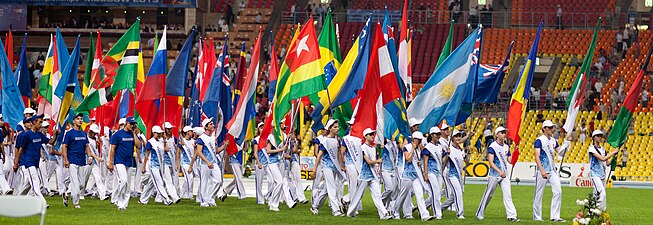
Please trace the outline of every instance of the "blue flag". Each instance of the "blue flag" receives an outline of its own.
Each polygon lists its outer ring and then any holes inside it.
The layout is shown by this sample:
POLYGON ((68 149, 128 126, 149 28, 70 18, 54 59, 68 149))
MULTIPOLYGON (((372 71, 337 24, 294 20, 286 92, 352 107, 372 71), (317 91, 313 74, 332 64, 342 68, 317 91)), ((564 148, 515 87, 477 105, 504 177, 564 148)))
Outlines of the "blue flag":
MULTIPOLYGON (((24 104, 21 99, 20 89, 17 86, 16 78, 12 72, 12 69, 7 56, 4 50, 0 50, 0 72, 2 75, 2 114, 3 120, 9 124, 11 128, 15 130, 19 122, 23 121, 23 112, 25 108, 24 104)), ((0 49, 5 49, 5 48, 1 40, 0 43, 0 49)))
POLYGON ((14 75, 18 80, 18 87, 20 91, 21 95, 27 99, 31 99, 32 95, 32 90, 30 82, 30 76, 26 54, 26 47, 27 33, 25 35, 20 55, 20 60, 15 72, 14 71, 14 75))
POLYGON ((204 114, 209 118, 213 118, 216 130, 219 134, 218 139, 218 144, 222 145, 226 136, 227 131, 225 127, 225 123, 230 120, 233 113, 232 106, 232 97, 228 73, 229 73, 228 53, 227 48, 228 40, 228 36, 226 36, 222 52, 218 58, 213 74, 208 87, 202 107, 204 114))
MULTIPOLYGON (((197 71, 199 62, 199 53, 196 57, 196 63, 195 70, 193 74, 191 89, 191 100, 189 108, 189 113, 187 123, 187 125, 194 127, 199 127, 202 119, 202 103, 199 99, 199 89, 198 85, 199 79, 197 71)), ((199 46, 202 46, 202 39, 200 39, 199 46)))
POLYGON ((185 96, 185 92, 186 84, 188 77, 189 64, 191 60, 191 53, 193 46, 193 41, 196 35, 196 31, 197 30, 193 29, 184 44, 175 62, 166 77, 166 95, 171 96, 185 96))

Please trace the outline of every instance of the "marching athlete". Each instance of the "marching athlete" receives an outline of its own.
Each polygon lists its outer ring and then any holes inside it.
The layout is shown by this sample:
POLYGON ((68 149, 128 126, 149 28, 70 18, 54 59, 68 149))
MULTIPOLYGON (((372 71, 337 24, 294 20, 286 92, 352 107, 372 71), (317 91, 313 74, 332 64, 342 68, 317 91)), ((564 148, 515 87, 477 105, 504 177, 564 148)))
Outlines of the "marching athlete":
POLYGON ((441 201, 442 175, 440 170, 442 165, 442 155, 443 151, 439 141, 441 130, 436 126, 429 129, 429 135, 427 139, 427 143, 422 153, 423 157, 423 170, 425 181, 428 187, 429 196, 426 201, 426 205, 434 210, 434 217, 438 220, 442 218, 441 201))
MULTIPOLYGON (((298 204, 294 200, 291 195, 287 178, 282 175, 280 167, 282 163, 281 158, 283 154, 289 147, 285 136, 281 143, 277 144, 274 135, 268 135, 266 151, 269 155, 268 171, 272 176, 275 184, 273 189, 271 190, 271 194, 268 200, 269 210, 272 211, 279 211, 278 207, 281 201, 281 198, 284 197, 286 203, 289 208, 293 208, 298 204)), ((285 130, 285 126, 283 122, 281 124, 281 130, 285 130)), ((290 138, 293 138, 293 133, 290 138)))
POLYGON ((488 160, 490 167, 488 178, 488 184, 482 198, 478 209, 476 215, 479 220, 483 220, 486 208, 492 198, 498 184, 502 188, 504 206, 506 211, 508 221, 514 222, 518 222, 516 210, 512 200, 510 181, 507 174, 509 161, 508 158, 511 155, 509 146, 505 142, 507 129, 499 125, 494 131, 495 141, 491 143, 488 149, 488 160))
POLYGON ((405 145, 402 151, 404 161, 402 174, 400 176, 400 189, 395 208, 395 212, 403 211, 404 217, 407 219, 413 219, 411 208, 405 207, 406 202, 412 202, 411 191, 415 194, 416 201, 420 216, 423 221, 431 220, 434 218, 429 215, 429 211, 426 207, 424 197, 423 186, 421 182, 418 178, 418 157, 416 154, 420 154, 423 150, 422 139, 423 141, 424 136, 420 131, 414 131, 411 136, 411 143, 405 145))
POLYGON ((116 176, 117 182, 115 184, 116 188, 112 195, 112 200, 115 200, 118 210, 126 210, 129 200, 129 180, 128 176, 131 176, 134 164, 134 155, 137 155, 138 160, 141 161, 137 149, 141 148, 142 143, 133 131, 134 127, 136 126, 136 122, 133 117, 126 117, 123 129, 119 130, 111 136, 110 142, 111 146, 107 168, 109 171, 114 172, 114 176, 116 176))
POLYGON ((335 120, 331 119, 327 122, 326 127, 329 131, 329 135, 320 141, 320 150, 316 158, 314 170, 317 170, 321 164, 322 166, 322 170, 325 182, 325 190, 321 191, 312 203, 311 212, 316 215, 319 213, 319 207, 324 204, 327 197, 329 198, 329 204, 332 210, 332 215, 337 217, 344 216, 340 199, 338 195, 338 187, 341 183, 336 183, 339 178, 337 176, 345 177, 338 165, 341 165, 338 155, 339 155, 339 142, 336 135, 339 129, 338 123, 335 120))
MULTIPOLYGON (((238 199, 245 199, 246 195, 245 189, 243 181, 243 159, 244 149, 239 147, 238 151, 229 157, 229 163, 233 173, 234 179, 230 183, 225 186, 223 195, 219 198, 224 199, 236 189, 238 195, 238 199)), ((248 143, 244 143, 244 146, 248 146, 248 143)))
MULTIPOLYGON (((169 191, 174 190, 174 187, 166 187, 172 183, 170 182, 165 182, 162 173, 162 168, 164 165, 163 155, 165 154, 164 140, 162 136, 164 133, 160 126, 152 126, 152 137, 147 141, 145 159, 143 166, 144 168, 148 163, 150 167, 151 180, 144 186, 139 202, 141 204, 147 204, 150 196, 151 196, 156 188, 157 197, 162 198, 165 205, 170 205, 180 199, 176 198, 172 200, 169 191)), ((145 168, 140 169, 144 173, 147 169, 145 168)))
POLYGON ((92 155, 94 155, 91 167, 91 172, 94 179, 94 184, 96 188, 96 192, 95 195, 101 200, 106 200, 106 188, 104 184, 103 177, 101 171, 101 166, 104 161, 100 152, 101 147, 98 141, 98 136, 100 132, 100 127, 96 124, 91 124, 89 130, 89 147, 92 155))
POLYGON ((601 130, 595 130, 592 134, 593 145, 589 147, 590 177, 591 177, 594 189, 594 195, 599 196, 599 205, 602 211, 606 210, 606 193, 604 179, 609 178, 605 173, 607 168, 606 163, 610 158, 616 155, 619 151, 619 149, 613 151, 607 154, 607 150, 601 146, 604 134, 601 130))
POLYGON ((562 199, 561 194, 560 178, 554 164, 554 152, 563 156, 570 142, 566 140, 563 146, 559 146, 556 140, 552 137, 554 125, 549 119, 543 122, 542 128, 543 134, 536 139, 534 143, 535 153, 534 157, 537 165, 536 178, 536 184, 533 205, 533 220, 540 221, 542 220, 542 213, 541 209, 542 205, 542 199, 544 190, 547 183, 551 184, 553 194, 551 203, 550 220, 554 222, 566 222, 560 216, 561 205, 562 199))
MULTIPOLYGON (((264 195, 262 190, 263 182, 264 177, 270 177, 267 172, 268 158, 265 148, 259 149, 259 142, 261 138, 260 134, 261 134, 263 127, 264 123, 262 122, 257 125, 257 132, 258 136, 253 139, 253 153, 255 160, 255 170, 256 200, 257 204, 261 205, 265 204, 267 194, 264 195)), ((268 178, 268 187, 271 187, 272 180, 268 178)), ((270 192, 271 188, 268 188, 268 192, 270 192)))
POLYGON ((163 133, 161 137, 163 142, 163 149, 164 151, 160 153, 162 157, 163 163, 160 170, 163 181, 168 194, 170 198, 174 203, 178 203, 180 200, 177 189, 179 183, 174 181, 177 180, 178 182, 178 173, 176 168, 180 164, 177 160, 178 152, 178 143, 177 139, 173 136, 171 130, 173 127, 170 123, 166 122, 164 125, 165 133, 163 133))
POLYGON ((193 171, 188 171, 190 167, 191 161, 194 155, 195 140, 193 137, 193 129, 189 126, 185 126, 182 130, 183 135, 181 139, 180 137, 179 147, 181 151, 180 160, 181 164, 181 168, 184 178, 181 184, 180 189, 180 197, 184 199, 193 199, 193 183, 194 175, 193 171))
POLYGON ((208 118, 201 121, 205 132, 197 139, 194 157, 187 172, 191 172, 192 170, 195 157, 199 157, 201 166, 200 171, 200 193, 197 194, 200 199, 200 206, 205 207, 216 206, 215 199, 222 182, 222 170, 220 169, 221 165, 217 157, 225 148, 229 144, 227 140, 222 147, 216 147, 216 138, 212 135, 215 129, 213 121, 213 118, 208 118))
MULTIPOLYGON (((90 151, 88 135, 81 129, 83 114, 77 114, 73 120, 73 128, 65 132, 61 147, 64 163, 64 167, 69 170, 70 178, 68 189, 70 189, 73 204, 75 208, 80 208, 79 201, 81 193, 80 188, 82 184, 81 173, 80 169, 87 164, 86 155, 87 155, 93 159, 101 159, 90 151)), ((62 195, 64 205, 68 207, 68 195, 66 190, 62 195)))
POLYGON ((442 209, 445 209, 453 205, 456 211, 456 216, 460 219, 464 219, 463 185, 461 181, 463 177, 464 159, 464 151, 462 145, 462 132, 455 130, 453 132, 453 139, 450 146, 444 154, 443 164, 447 166, 448 172, 444 180, 448 190, 449 190, 449 196, 446 201, 442 205, 442 209))

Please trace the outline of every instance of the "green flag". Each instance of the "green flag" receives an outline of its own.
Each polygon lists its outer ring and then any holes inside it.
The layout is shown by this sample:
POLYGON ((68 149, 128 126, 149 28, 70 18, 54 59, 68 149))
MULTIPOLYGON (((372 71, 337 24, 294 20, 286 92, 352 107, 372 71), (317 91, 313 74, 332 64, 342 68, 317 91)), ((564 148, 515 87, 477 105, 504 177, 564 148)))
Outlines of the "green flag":
MULTIPOLYGON (((111 94, 115 96, 119 90, 130 89, 134 89, 136 86, 136 81, 138 70, 138 62, 139 54, 142 50, 140 44, 140 19, 138 19, 130 28, 114 45, 107 53, 107 56, 103 62, 108 58, 113 59, 116 63, 111 65, 119 65, 115 74, 111 90, 111 94)), ((107 68, 107 74, 112 69, 105 65, 107 68)))
POLYGON ((87 59, 85 65, 85 69, 83 85, 82 94, 84 97, 88 95, 91 80, 92 70, 95 53, 95 45, 93 37, 93 32, 90 32, 89 43, 89 49, 87 53, 87 59))
POLYGON ((450 23, 450 26, 449 33, 442 51, 439 57, 435 68, 437 69, 451 53, 452 47, 452 42, 454 30, 454 22, 453 19, 450 23))

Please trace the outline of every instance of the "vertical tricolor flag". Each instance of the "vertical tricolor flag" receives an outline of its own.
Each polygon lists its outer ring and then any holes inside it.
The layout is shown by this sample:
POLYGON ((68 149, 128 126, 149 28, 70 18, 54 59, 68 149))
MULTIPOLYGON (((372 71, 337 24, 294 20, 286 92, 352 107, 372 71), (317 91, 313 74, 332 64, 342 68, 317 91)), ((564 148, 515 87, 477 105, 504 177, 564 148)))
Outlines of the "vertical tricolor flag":
POLYGON ((538 29, 531 49, 514 90, 508 112, 506 125, 508 130, 507 136, 517 144, 521 143, 520 142, 519 130, 525 113, 527 104, 530 94, 530 89, 532 82, 537 54, 542 25, 542 21, 541 21, 538 29))
POLYGON ((593 57, 596 45, 598 33, 601 23, 601 18, 599 18, 596 25, 590 45, 570 91, 570 98, 566 101, 568 108, 567 117, 565 122, 563 128, 567 133, 567 137, 571 136, 571 135, 576 123, 576 119, 580 109, 580 107, 583 102, 587 85, 587 77, 593 64, 593 57))
POLYGON ((252 54, 252 59, 243 84, 241 98, 236 107, 233 117, 227 122, 226 126, 228 130, 227 139, 232 141, 227 150, 228 154, 232 155, 237 151, 242 148, 251 119, 255 117, 255 111, 253 111, 257 84, 260 65, 259 66, 261 40, 262 36, 262 29, 260 29, 252 54))
POLYGON ((164 121, 163 120, 164 112, 161 108, 162 100, 166 95, 165 88, 166 84, 167 66, 166 33, 167 27, 164 27, 164 29, 161 40, 154 54, 153 60, 143 84, 143 88, 140 89, 136 98, 135 108, 141 117, 148 131, 153 125, 162 125, 164 121))
POLYGON ((648 54, 645 61, 642 66, 635 80, 629 90, 624 101, 617 117, 614 121, 613 127, 608 136, 607 141, 611 146, 616 147, 621 147, 625 142, 627 138, 628 129, 633 118, 634 111, 638 104, 638 100, 641 94, 643 82, 644 77, 647 71, 647 68, 650 62, 651 56, 653 52, 653 42, 649 48, 648 54))

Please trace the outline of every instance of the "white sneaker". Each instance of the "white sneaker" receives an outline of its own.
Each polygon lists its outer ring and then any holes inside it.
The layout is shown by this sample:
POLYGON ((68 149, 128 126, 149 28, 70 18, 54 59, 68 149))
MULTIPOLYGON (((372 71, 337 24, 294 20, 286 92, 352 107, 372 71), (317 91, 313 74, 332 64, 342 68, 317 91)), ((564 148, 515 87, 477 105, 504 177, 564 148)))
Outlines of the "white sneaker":
POLYGON ((338 217, 342 217, 345 215, 339 211, 338 211, 334 213, 333 212, 333 216, 338 217))
POLYGON ((270 211, 279 212, 279 211, 278 207, 275 208, 271 207, 269 209, 270 211))
POLYGON ((319 214, 319 210, 312 207, 311 206, 310 210, 314 215, 318 215, 319 214))
POLYGON ((423 221, 429 221, 433 219, 435 217, 429 216, 424 218, 420 219, 423 221))
POLYGON ((459 216, 456 218, 461 219, 465 219, 465 217, 463 216, 459 216))

